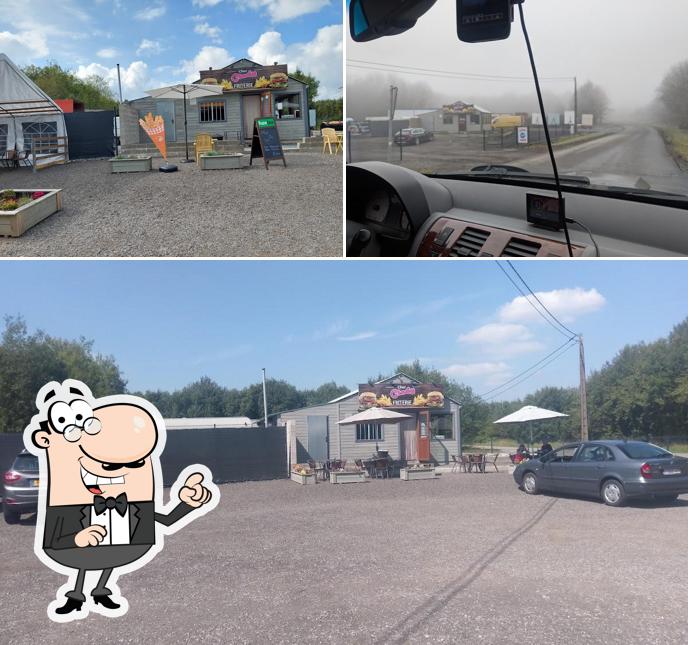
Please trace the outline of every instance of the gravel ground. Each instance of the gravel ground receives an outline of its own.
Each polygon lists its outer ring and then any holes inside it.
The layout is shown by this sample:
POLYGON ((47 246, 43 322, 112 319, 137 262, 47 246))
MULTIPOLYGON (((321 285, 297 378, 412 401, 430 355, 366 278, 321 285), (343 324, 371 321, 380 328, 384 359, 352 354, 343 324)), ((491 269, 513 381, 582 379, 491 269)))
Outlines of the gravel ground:
POLYGON ((108 160, 79 161, 46 169, 34 175, 30 169, 0 170, 0 188, 63 188, 63 211, 49 217, 19 238, 0 238, 0 255, 29 257, 160 256, 240 256, 263 257, 290 256, 342 257, 342 155, 334 157, 312 152, 287 153, 287 167, 275 161, 267 172, 260 158, 240 171, 200 171, 195 163, 178 163, 179 171, 170 175, 157 172, 161 159, 153 159, 154 172, 110 175, 108 160))
POLYGON ((95 614, 66 625, 52 624, 44 611, 64 578, 43 567, 32 553, 33 526, 0 526, 0 548, 3 555, 0 602, 3 612, 0 641, 16 643, 96 642, 101 643, 187 642, 228 643, 501 643, 640 644, 688 642, 685 606, 687 553, 683 546, 688 528, 688 500, 664 506, 640 505, 614 510, 594 501, 526 495, 517 490, 510 475, 445 474, 436 481, 379 480, 359 485, 301 487, 289 480, 222 485, 219 508, 167 539, 164 550, 144 568, 118 580, 131 608, 125 618, 109 620, 95 614))

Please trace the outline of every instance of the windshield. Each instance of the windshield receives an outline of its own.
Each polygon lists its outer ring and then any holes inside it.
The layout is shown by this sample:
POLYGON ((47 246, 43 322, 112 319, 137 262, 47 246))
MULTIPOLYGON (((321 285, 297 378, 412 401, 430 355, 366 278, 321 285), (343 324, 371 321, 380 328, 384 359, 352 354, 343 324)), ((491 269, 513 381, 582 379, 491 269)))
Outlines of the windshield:
MULTIPOLYGON (((589 178, 591 185, 688 195, 688 51, 685 46, 685 26, 688 22, 688 4, 683 0, 663 0, 661 12, 653 10, 654 4, 632 0, 605 2, 597 0, 530 0, 522 6, 542 87, 546 116, 560 173, 589 178)), ((359 44, 347 36, 347 116, 370 127, 364 131, 352 127, 348 133, 348 162, 386 161, 428 174, 457 174, 485 165, 509 165, 539 174, 552 174, 540 110, 517 8, 508 40, 474 44, 459 41, 456 32, 456 1, 438 0, 408 32, 359 44), (429 135, 402 141, 394 136, 411 128, 422 128, 429 135)))
POLYGON ((619 446, 619 449, 631 459, 641 459, 664 458, 671 457, 672 454, 661 448, 652 444, 630 442, 619 446))
POLYGON ((29 472, 38 471, 39 468, 38 463, 38 459, 36 456, 29 454, 21 454, 16 457, 13 465, 13 469, 19 472, 29 472))

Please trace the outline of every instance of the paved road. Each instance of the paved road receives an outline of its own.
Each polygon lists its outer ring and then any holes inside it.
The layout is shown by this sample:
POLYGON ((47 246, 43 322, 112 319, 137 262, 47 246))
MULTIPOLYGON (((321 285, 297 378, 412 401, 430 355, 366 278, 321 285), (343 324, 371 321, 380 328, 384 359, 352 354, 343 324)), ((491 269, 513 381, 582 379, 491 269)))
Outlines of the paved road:
POLYGON ((358 643, 394 644, 463 643, 496 644, 530 642, 576 645, 649 645, 688 642, 685 534, 688 529, 688 498, 666 505, 637 505, 616 510, 594 501, 523 494, 507 473, 470 474, 448 473, 435 481, 378 480, 363 484, 300 486, 288 480, 222 485, 220 506, 167 539, 163 551, 143 569, 121 577, 118 584, 131 605, 126 617, 111 620, 94 614, 68 625, 52 624, 44 611, 64 578, 42 566, 33 554, 33 525, 0 525, 0 642, 5 643, 227 643, 303 645, 358 643))
MULTIPOLYGON (((575 147, 556 151, 557 162, 561 171, 590 177, 596 181, 613 185, 633 185, 641 176, 653 189, 688 195, 688 173, 682 172, 668 152, 662 138, 656 129, 650 125, 627 126, 619 133, 575 147)), ((551 173, 549 157, 544 154, 536 157, 525 157, 514 162, 532 171, 551 173)))

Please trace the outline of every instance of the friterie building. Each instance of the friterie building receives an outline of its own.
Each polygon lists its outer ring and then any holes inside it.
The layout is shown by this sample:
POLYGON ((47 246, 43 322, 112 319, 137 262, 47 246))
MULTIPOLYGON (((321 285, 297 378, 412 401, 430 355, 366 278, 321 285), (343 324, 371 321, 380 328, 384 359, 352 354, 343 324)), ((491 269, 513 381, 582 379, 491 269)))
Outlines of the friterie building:
POLYGON ((345 459, 349 461, 369 458, 378 451, 386 451, 393 460, 403 463, 420 461, 448 464, 453 456, 461 453, 460 404, 444 394, 442 387, 431 383, 421 383, 405 374, 400 373, 373 384, 361 384, 358 389, 327 403, 281 413, 277 424, 286 426, 288 435, 295 438, 298 463, 303 463, 310 459, 323 462, 329 459, 345 459), (339 421, 371 407, 389 408, 409 416, 399 423, 369 423, 340 425, 339 421))
MULTIPOLYGON (((241 59, 223 68, 202 70, 196 83, 220 86, 224 89, 221 95, 187 101, 188 139, 192 142, 198 133, 210 134, 213 138, 233 142, 249 142, 252 136, 255 118, 270 116, 275 117, 280 138, 284 142, 298 141, 310 135, 308 85, 290 76, 287 65, 262 66, 247 59, 241 59)), ((149 113, 163 116, 167 143, 184 143, 184 107, 182 99, 159 99, 145 97, 126 102, 120 107, 121 125, 121 142, 123 146, 149 143, 148 137, 138 124, 138 119, 149 113)))

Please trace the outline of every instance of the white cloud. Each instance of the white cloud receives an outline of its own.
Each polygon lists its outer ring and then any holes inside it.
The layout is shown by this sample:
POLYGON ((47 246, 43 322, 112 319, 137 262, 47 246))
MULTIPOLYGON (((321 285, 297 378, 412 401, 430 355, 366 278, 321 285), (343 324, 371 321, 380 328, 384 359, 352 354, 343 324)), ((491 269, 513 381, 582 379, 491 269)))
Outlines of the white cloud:
POLYGON ((149 55, 156 55, 161 53, 164 49, 159 41, 150 40, 143 38, 139 46, 136 51, 136 56, 149 55))
POLYGON ((29 31, 14 33, 7 31, 2 31, 0 34, 0 52, 4 53, 13 61, 20 64, 30 61, 36 58, 46 57, 49 51, 45 35, 39 32, 29 31))
POLYGON ((192 5, 198 7, 212 7, 219 4, 224 0, 192 0, 192 5))
POLYGON ((179 74, 184 74, 184 82, 191 83, 199 78, 199 70, 205 70, 211 67, 216 68, 226 67, 233 59, 232 55, 225 49, 221 47, 211 46, 203 46, 193 59, 180 61, 180 65, 175 71, 179 74))
MULTIPOLYGON (((132 98, 141 96, 145 89, 150 89, 151 81, 148 67, 146 63, 141 61, 134 61, 128 66, 121 66, 120 70, 123 94, 125 98, 132 98)), ((84 79, 95 74, 105 79, 112 90, 115 96, 118 96, 118 80, 116 67, 107 67, 99 63, 92 63, 88 65, 81 65, 76 69, 75 74, 78 78, 84 79)))
MULTIPOLYGON (((594 288, 587 290, 580 288, 562 289, 545 292, 536 292, 537 297, 554 315, 565 323, 573 322, 578 317, 601 309, 606 303, 605 298, 594 288)), ((499 318, 504 321, 513 322, 526 322, 542 319, 523 296, 519 296, 499 309, 499 318)))
POLYGON ((298 69, 314 76, 320 81, 319 98, 335 98, 341 96, 342 76, 342 24, 321 27, 310 42, 285 44, 280 33, 276 31, 264 32, 254 44, 248 48, 248 57, 256 62, 267 65, 277 61, 288 64, 291 71, 298 69))
POLYGON ((509 379, 511 375, 510 367, 504 362, 499 361, 497 362, 488 362, 466 363, 452 364, 440 370, 446 376, 461 380, 466 379, 479 379, 486 385, 498 385, 509 379))
POLYGON ((156 2, 155 4, 140 10, 134 14, 134 19, 142 21, 152 21, 165 15, 167 8, 163 2, 156 2))
POLYGON ((348 321, 344 320, 339 320, 333 322, 326 327, 315 331, 312 335, 312 340, 321 340, 334 337, 343 332, 348 327, 348 321))
MULTIPOLYGON (((199 22, 194 26, 195 33, 205 36, 211 40, 212 42, 219 43, 221 42, 221 30, 219 27, 211 26, 207 21, 199 22)), ((195 17, 194 19, 202 19, 202 17, 195 17)))
POLYGON ((103 48, 98 51, 97 54, 98 57, 108 59, 115 58, 118 54, 117 50, 110 48, 103 48))
POLYGON ((273 22, 287 21, 306 14, 315 13, 319 11, 324 7, 330 5, 330 0, 234 0, 234 4, 240 9, 263 10, 269 15, 273 22))
POLYGON ((338 337, 337 339, 338 341, 351 342, 366 340, 377 336, 377 332, 373 331, 366 331, 354 335, 338 337))
POLYGON ((459 336, 458 340, 462 343, 475 346, 485 353, 502 356, 514 356, 541 350, 544 346, 541 342, 535 339, 531 331, 525 325, 506 323, 489 323, 470 332, 459 336))

